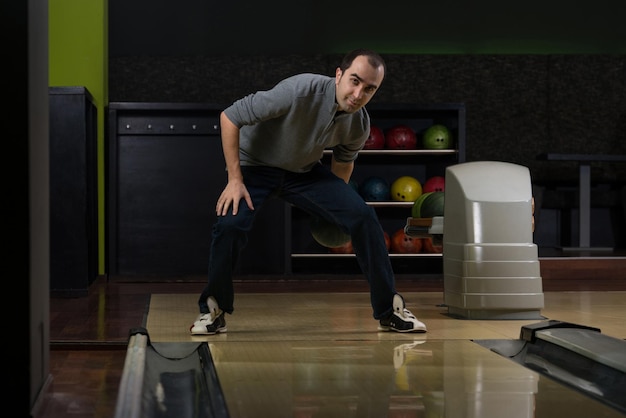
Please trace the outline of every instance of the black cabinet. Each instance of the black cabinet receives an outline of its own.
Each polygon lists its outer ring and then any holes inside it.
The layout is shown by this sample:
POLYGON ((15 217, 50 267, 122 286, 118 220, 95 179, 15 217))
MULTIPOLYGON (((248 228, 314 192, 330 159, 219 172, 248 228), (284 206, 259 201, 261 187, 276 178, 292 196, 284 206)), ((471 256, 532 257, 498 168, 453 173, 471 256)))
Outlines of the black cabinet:
MULTIPOLYGON (((215 204, 227 180, 220 138, 219 117, 222 107, 208 104, 161 103, 111 103, 108 108, 107 139, 107 273, 113 276, 144 276, 148 277, 203 276, 207 273, 212 224, 216 221, 215 204)), ((284 203, 275 201, 260 209, 247 246, 242 254, 237 273, 244 275, 282 273, 284 268, 284 244, 280 238, 284 235, 284 203)))
POLYGON ((60 296, 79 296, 87 294, 88 286, 98 277, 97 138, 97 111, 90 93, 83 87, 50 87, 49 92, 49 108, 50 220, 50 293, 60 296))

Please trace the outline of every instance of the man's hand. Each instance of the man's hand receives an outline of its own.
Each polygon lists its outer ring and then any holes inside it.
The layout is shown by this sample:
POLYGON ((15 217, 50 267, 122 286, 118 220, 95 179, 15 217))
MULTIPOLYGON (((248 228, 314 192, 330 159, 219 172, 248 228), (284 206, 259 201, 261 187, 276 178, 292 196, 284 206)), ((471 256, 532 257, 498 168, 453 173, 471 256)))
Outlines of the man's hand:
POLYGON ((224 112, 221 112, 220 117, 222 144, 228 175, 228 183, 218 199, 216 207, 216 212, 218 216, 226 216, 232 203, 232 214, 237 215, 240 202, 242 198, 246 201, 249 208, 254 211, 253 203, 244 182, 239 159, 239 128, 233 124, 224 112))
POLYGON ((232 203, 232 214, 237 216, 239 204, 241 199, 244 199, 251 210, 255 210, 249 193, 243 182, 239 180, 230 180, 221 194, 217 202, 216 209, 217 216, 225 216, 228 212, 228 211, 232 203))

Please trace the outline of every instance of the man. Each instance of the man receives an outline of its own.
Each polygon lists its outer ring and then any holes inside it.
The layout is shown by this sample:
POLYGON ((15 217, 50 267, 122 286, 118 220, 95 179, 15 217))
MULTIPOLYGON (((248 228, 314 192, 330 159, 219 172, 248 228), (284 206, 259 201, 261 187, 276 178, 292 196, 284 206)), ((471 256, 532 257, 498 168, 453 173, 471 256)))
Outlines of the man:
POLYGON ((311 214, 338 225, 350 236, 358 262, 369 283, 373 317, 379 321, 379 330, 405 332, 425 332, 427 327, 405 308, 404 299, 395 291, 395 279, 385 243, 383 230, 374 211, 348 183, 354 168, 354 162, 369 135, 370 119, 364 107, 379 89, 385 75, 386 66, 381 56, 373 51, 361 49, 347 53, 333 77, 314 74, 301 74, 287 78, 268 91, 260 91, 237 100, 220 114, 222 144, 228 175, 228 181, 216 204, 218 219, 213 227, 207 284, 198 299, 200 314, 189 330, 195 335, 209 335, 227 331, 224 314, 233 312, 234 292, 231 274, 252 225, 256 210, 268 197, 278 197, 311 214), (330 170, 320 163, 324 149, 333 148, 330 170))

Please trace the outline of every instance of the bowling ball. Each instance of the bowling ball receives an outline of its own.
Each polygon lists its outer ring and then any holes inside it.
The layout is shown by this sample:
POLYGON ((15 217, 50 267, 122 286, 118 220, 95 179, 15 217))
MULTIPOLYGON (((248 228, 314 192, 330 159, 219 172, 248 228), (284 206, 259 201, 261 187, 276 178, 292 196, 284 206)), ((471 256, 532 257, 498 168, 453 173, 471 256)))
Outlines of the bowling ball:
POLYGON ((417 138, 415 133, 408 125, 398 125, 389 129, 385 134, 385 145, 387 149, 402 150, 409 150, 417 148, 417 138))
POLYGON ((310 230, 313 237, 320 245, 329 248, 339 247, 351 241, 350 235, 344 232, 339 226, 318 217, 312 217, 310 221, 310 230))
POLYGON ((431 218, 435 216, 444 216, 444 202, 445 192, 429 192, 421 195, 413 204, 411 213, 413 218, 431 218))
POLYGON ((410 176, 401 176, 394 181, 391 185, 390 195, 392 200, 397 201, 414 202, 422 193, 422 186, 420 182, 415 178, 410 176))
POLYGON ((381 177, 375 176, 371 176, 362 181, 359 186, 359 194, 367 201, 384 201, 389 200, 390 196, 390 187, 387 181, 381 177))
POLYGON ((434 192, 424 192, 415 200, 411 209, 411 216, 415 218, 422 218, 421 213, 421 206, 427 197, 433 193, 434 192))
POLYGON ((452 141, 451 134, 447 127, 443 125, 439 124, 435 124, 426 129, 422 136, 422 144, 425 149, 430 149, 434 150, 443 149, 448 149, 452 145, 452 141))
POLYGON ((371 126, 369 136, 364 145, 363 149, 368 150, 383 149, 385 146, 385 136, 383 132, 379 127, 375 126, 371 126))
MULTIPOLYGON (((352 241, 348 241, 348 242, 338 247, 330 247, 328 252, 335 254, 354 254, 354 250, 353 248, 352 241)), ((385 244, 388 252, 390 249, 390 237, 388 233, 384 232, 385 244)))
POLYGON ((422 247, 422 243, 421 238, 413 237, 410 236, 405 233, 403 228, 402 228, 395 231, 391 237, 391 252, 399 254, 413 254, 420 253, 422 247))
POLYGON ((438 191, 445 191, 445 178, 442 176, 433 176, 426 180, 423 186, 423 193, 438 191))
POLYGON ((329 252, 333 254, 353 254, 354 252, 353 248, 352 243, 353 242, 349 241, 348 242, 344 244, 337 247, 329 247, 329 252))
POLYGON ((423 237, 425 238, 421 238, 422 242, 422 252, 432 254, 439 254, 443 253, 443 245, 439 244, 440 245, 435 245, 432 238, 430 237, 423 237))

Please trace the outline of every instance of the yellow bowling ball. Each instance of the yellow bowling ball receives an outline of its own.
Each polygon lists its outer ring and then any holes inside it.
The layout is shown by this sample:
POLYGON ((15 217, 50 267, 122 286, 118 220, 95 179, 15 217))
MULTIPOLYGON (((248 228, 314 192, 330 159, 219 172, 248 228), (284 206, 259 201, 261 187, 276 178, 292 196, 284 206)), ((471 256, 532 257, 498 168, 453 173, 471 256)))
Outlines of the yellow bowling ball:
POLYGON ((420 182, 415 178, 411 176, 401 176, 394 181, 391 186, 391 196, 392 200, 398 201, 413 202, 422 194, 422 186, 420 182))

